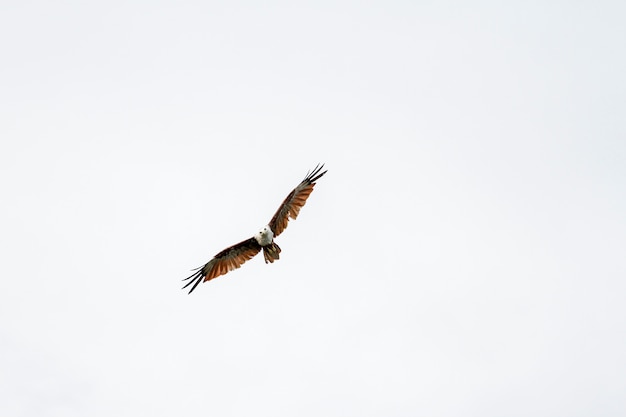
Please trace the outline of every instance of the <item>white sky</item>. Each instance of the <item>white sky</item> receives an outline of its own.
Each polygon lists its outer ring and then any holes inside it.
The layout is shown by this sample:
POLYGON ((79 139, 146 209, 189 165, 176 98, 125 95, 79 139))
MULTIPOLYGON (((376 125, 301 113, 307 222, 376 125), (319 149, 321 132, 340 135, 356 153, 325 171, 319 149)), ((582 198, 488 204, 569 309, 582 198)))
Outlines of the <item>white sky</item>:
POLYGON ((0 207, 0 416, 481 416, 626 416, 626 24, 624 2, 309 2, 84 2, 6 1, 0 4, 0 189, 3 197, 0 207), (320 161, 328 168, 299 217, 277 241, 283 250, 280 262, 265 266, 261 255, 230 274, 199 286, 191 296, 181 289, 183 278, 223 248, 247 238, 268 222, 285 195, 320 161))

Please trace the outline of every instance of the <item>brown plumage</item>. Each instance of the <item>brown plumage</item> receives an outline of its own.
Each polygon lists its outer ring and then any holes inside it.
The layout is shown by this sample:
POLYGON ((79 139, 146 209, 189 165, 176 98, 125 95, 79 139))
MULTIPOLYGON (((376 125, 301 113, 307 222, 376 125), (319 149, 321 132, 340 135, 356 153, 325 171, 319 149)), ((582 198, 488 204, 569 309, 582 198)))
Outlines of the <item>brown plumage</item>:
POLYGON ((322 177, 327 171, 320 172, 324 165, 318 165, 312 172, 308 173, 304 180, 290 192, 272 218, 269 224, 251 238, 229 247, 218 253, 209 261, 190 276, 183 280, 190 280, 183 288, 191 285, 190 294, 200 282, 208 281, 235 269, 239 268, 242 264, 251 259, 263 249, 265 263, 272 263, 279 258, 282 249, 272 240, 285 230, 290 219, 296 219, 301 209, 305 204, 315 185, 315 181, 322 177))
POLYGON ((315 170, 309 175, 288 195, 272 218, 269 224, 273 232, 275 237, 279 236, 286 228, 288 224, 289 218, 296 219, 301 209, 305 204, 315 185, 315 181, 326 173, 326 170, 320 174, 315 176, 323 166, 323 165, 315 170))
POLYGON ((281 251, 281 248, 274 242, 273 241, 270 245, 264 246, 263 247, 263 251, 265 262, 266 263, 273 263, 274 261, 279 259, 279 255, 281 251))

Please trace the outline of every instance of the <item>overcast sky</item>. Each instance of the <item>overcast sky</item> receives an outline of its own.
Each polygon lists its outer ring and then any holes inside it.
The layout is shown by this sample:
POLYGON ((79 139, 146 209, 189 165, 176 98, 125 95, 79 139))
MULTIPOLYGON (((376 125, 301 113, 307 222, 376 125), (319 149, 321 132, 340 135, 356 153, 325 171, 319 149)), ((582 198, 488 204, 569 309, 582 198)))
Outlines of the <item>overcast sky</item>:
POLYGON ((5 1, 0 4, 0 254, 0 416, 188 416, 624 416, 626 412, 626 8, 620 1, 440 2, 401 1, 381 2, 91 2, 5 1), (247 238, 267 223, 282 200, 319 161, 328 169, 301 212, 276 242, 283 248, 280 261, 266 266, 261 256, 186 295, 181 280, 224 248, 247 238))

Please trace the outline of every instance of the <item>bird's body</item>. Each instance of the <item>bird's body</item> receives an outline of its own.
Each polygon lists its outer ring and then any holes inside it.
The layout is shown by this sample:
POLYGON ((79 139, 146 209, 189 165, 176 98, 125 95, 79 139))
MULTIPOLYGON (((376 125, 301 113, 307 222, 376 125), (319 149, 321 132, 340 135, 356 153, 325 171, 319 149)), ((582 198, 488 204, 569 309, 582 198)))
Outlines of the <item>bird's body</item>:
POLYGON ((261 247, 262 247, 265 260, 266 263, 273 263, 274 261, 279 259, 279 255, 281 251, 280 247, 273 241, 274 235, 270 226, 266 224, 266 226, 254 235, 254 238, 261 247))
POLYGON ((280 258, 281 248, 274 242, 274 238, 278 236, 286 229, 289 219, 296 219, 300 211, 315 186, 315 181, 323 176, 327 171, 320 172, 323 167, 318 165, 285 199, 269 223, 265 226, 252 237, 225 249, 217 254, 213 258, 185 280, 190 280, 183 288, 193 284, 189 292, 193 291, 200 282, 208 281, 237 268, 263 250, 265 263, 272 263, 280 258))

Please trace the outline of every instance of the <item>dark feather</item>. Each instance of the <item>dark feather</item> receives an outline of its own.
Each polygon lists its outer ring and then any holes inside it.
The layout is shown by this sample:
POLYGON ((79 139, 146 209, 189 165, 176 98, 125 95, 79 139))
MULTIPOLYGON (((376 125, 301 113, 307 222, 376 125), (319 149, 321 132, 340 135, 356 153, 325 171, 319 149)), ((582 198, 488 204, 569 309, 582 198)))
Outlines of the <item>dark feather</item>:
POLYGON ((275 237, 281 234, 287 227, 289 219, 296 219, 301 209, 305 204, 315 185, 315 182, 324 175, 327 171, 320 172, 324 165, 318 165, 312 172, 308 173, 302 182, 295 188, 290 193, 285 199, 270 221, 269 225, 275 237))
POLYGON ((196 272, 183 280, 190 280, 183 288, 193 284, 189 292, 190 294, 200 282, 211 280, 230 271, 238 268, 244 263, 260 252, 261 248, 255 238, 250 238, 227 248, 220 252, 212 259, 203 266, 196 269, 196 272))

